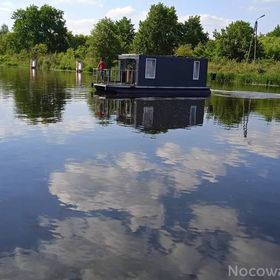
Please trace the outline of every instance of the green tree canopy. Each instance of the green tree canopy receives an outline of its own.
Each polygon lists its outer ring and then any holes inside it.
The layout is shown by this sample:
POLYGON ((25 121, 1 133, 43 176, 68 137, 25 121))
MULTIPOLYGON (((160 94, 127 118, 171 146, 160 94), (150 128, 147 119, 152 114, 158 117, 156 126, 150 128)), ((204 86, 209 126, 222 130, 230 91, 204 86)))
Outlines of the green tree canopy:
POLYGON ((65 25, 65 21, 63 18, 63 12, 52 7, 48 5, 44 5, 40 8, 34 5, 32 5, 24 9, 19 9, 13 13, 12 18, 14 21, 13 30, 17 42, 16 43, 18 50, 23 49, 29 50, 33 47, 38 44, 45 44, 50 52, 60 51, 64 51, 68 48, 67 39, 67 29, 65 25))
POLYGON ((278 25, 277 25, 272 32, 267 33, 267 37, 268 36, 280 37, 280 26, 278 25))
POLYGON ((188 20, 181 24, 181 33, 182 31, 181 38, 181 43, 184 44, 191 44, 193 49, 195 47, 200 43, 206 43, 208 40, 208 33, 205 33, 201 24, 200 20, 200 16, 190 16, 188 20))
POLYGON ((68 32, 67 37, 68 37, 69 47, 75 49, 75 51, 78 47, 83 46, 85 45, 88 39, 88 36, 80 34, 76 35, 73 35, 72 32, 68 32))
POLYGON ((110 67, 113 61, 117 59, 118 54, 120 53, 121 47, 121 40, 118 34, 117 26, 112 20, 108 18, 104 18, 99 21, 91 32, 91 36, 89 38, 88 42, 90 50, 93 54, 93 56, 97 59, 103 58, 106 62, 109 67, 110 67))
MULTIPOLYGON (((248 22, 241 21, 237 21, 230 24, 226 28, 221 30, 221 32, 214 32, 214 36, 217 42, 217 49, 219 56, 223 56, 231 59, 235 59, 239 61, 246 59, 249 50, 251 39, 252 39, 253 29, 248 22)), ((261 46, 258 42, 258 55, 261 51, 261 46)))
POLYGON ((198 57, 202 57, 213 58, 217 57, 217 45, 215 40, 209 40, 205 43, 199 43, 194 49, 194 55, 198 57))
POLYGON ((174 7, 167 7, 160 3, 156 5, 152 5, 148 14, 147 18, 142 23, 140 20, 139 30, 135 37, 134 42, 134 47, 135 51, 140 53, 149 54, 166 55, 174 53, 174 49, 178 46, 179 42, 179 32, 176 11, 174 7))
POLYGON ((279 60, 280 60, 280 37, 268 36, 264 36, 260 38, 260 40, 263 46, 265 57, 270 59, 279 60))
POLYGON ((131 51, 131 47, 134 37, 135 37, 135 33, 134 26, 131 22, 131 20, 125 17, 124 17, 120 20, 115 22, 117 29, 118 34, 121 40, 121 53, 129 53, 130 49, 131 51))

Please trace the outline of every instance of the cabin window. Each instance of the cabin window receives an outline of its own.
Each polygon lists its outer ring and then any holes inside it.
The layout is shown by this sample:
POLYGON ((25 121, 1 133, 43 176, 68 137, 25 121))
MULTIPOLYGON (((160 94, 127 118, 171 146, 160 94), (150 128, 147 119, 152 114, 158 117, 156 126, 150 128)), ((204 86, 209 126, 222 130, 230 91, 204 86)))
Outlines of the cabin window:
POLYGON ((155 79, 156 71, 156 59, 152 58, 146 58, 146 62, 145 75, 145 79, 155 79))
POLYGON ((193 74, 193 80, 199 80, 200 70, 200 61, 194 61, 193 74))

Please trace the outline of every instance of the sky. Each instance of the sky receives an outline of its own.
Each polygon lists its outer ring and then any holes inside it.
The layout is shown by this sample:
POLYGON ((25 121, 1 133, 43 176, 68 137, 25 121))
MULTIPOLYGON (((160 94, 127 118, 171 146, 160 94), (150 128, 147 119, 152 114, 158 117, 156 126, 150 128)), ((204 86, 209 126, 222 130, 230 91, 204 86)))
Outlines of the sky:
MULTIPOLYGON (((11 30, 13 23, 11 19, 12 13, 20 8, 25 8, 33 4, 39 7, 45 4, 50 5, 64 12, 64 18, 69 31, 71 31, 75 34, 82 34, 89 35, 96 22, 105 16, 115 20, 119 19, 125 16, 131 19, 137 30, 139 21, 145 19, 151 5, 160 2, 147 0, 136 1, 120 0, 68 0, 30 1, 26 0, 16 1, 11 0, 9 1, 0 1, 0 25, 7 24, 11 30)), ((280 0, 199 0, 172 0, 174 1, 161 0, 161 2, 167 6, 175 6, 179 21, 183 21, 187 20, 189 16, 197 15, 201 16, 201 22, 205 30, 211 35, 215 29, 219 30, 225 27, 233 21, 242 20, 249 22, 253 25, 256 19, 263 14, 267 15, 259 21, 259 32, 264 34, 273 30, 276 25, 280 23, 280 0)))

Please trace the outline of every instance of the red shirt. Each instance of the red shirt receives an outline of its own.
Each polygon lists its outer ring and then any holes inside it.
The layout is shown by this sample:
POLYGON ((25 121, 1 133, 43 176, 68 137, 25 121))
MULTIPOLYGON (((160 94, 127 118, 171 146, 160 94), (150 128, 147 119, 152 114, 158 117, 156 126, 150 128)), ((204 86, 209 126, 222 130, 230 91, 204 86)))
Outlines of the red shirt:
POLYGON ((98 65, 98 69, 100 70, 104 70, 106 67, 106 65, 104 61, 100 61, 98 65))

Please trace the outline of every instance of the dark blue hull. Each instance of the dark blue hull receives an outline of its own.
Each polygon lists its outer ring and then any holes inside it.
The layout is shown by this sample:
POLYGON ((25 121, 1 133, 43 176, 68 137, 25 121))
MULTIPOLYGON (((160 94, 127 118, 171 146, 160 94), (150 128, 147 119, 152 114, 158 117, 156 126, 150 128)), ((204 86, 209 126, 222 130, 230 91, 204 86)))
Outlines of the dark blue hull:
POLYGON ((93 84, 96 90, 96 94, 99 95, 117 97, 127 97, 131 98, 136 97, 208 97, 211 93, 210 88, 206 87, 148 87, 126 86, 113 85, 97 84, 93 84))

